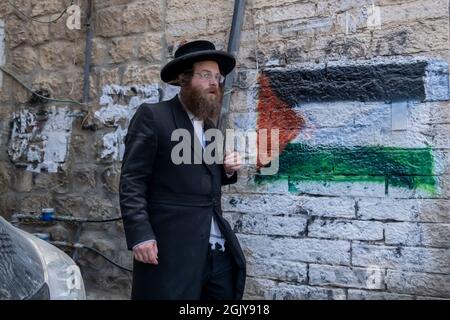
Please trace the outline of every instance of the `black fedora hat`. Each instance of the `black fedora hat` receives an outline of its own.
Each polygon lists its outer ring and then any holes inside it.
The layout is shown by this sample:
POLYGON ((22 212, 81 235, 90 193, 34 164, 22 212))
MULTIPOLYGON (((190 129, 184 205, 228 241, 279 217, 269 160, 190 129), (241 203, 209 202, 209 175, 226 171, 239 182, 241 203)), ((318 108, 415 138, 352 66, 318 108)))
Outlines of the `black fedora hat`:
POLYGON ((218 63, 221 74, 225 76, 232 71, 236 63, 235 58, 230 54, 224 51, 216 50, 215 46, 212 42, 204 40, 199 40, 195 41, 189 42, 179 47, 175 52, 174 59, 166 64, 162 69, 160 74, 163 81, 175 85, 179 85, 177 82, 173 82, 184 69, 189 67, 196 62, 210 60, 215 61, 218 63))

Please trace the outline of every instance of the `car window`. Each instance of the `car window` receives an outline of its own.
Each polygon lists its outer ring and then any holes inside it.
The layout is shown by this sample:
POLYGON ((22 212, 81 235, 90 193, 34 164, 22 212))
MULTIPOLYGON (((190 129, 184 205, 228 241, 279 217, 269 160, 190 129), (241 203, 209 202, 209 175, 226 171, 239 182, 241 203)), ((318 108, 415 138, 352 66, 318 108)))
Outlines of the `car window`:
POLYGON ((10 224, 0 217, 0 299, 44 299, 48 293, 48 289, 44 277, 43 267, 38 254, 35 249, 26 238, 25 238, 10 224))

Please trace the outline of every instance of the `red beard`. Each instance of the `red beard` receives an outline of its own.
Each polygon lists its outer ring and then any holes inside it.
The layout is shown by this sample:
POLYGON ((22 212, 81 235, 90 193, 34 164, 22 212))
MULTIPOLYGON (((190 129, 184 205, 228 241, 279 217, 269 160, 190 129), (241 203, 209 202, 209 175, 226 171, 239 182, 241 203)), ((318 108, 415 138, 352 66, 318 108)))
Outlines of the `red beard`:
POLYGON ((202 120, 209 119, 215 121, 219 114, 222 103, 223 97, 223 91, 222 87, 214 87, 203 90, 195 88, 191 86, 185 86, 180 94, 182 100, 186 107, 193 115, 202 120))

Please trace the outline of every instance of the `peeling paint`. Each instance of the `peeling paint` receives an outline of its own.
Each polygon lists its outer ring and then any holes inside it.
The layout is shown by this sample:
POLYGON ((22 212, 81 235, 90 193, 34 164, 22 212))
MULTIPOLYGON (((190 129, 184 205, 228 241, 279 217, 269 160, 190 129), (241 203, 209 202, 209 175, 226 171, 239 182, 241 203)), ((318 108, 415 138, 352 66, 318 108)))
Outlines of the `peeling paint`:
POLYGON ((127 130, 119 127, 114 132, 108 133, 103 136, 102 141, 103 148, 102 152, 100 156, 103 159, 112 158, 110 159, 120 160, 123 158, 124 152, 124 145, 123 141, 126 135, 127 130))
POLYGON ((94 117, 103 124, 106 125, 118 126, 119 121, 123 119, 131 119, 138 106, 143 103, 151 103, 158 102, 159 98, 158 85, 137 86, 139 85, 131 86, 108 85, 103 88, 102 95, 100 98, 100 105, 105 106, 94 113, 94 117))
POLYGON ((67 152, 70 141, 72 129, 73 117, 69 107, 57 108, 53 106, 48 109, 46 120, 37 120, 35 113, 26 109, 18 113, 13 113, 13 122, 11 138, 8 153, 12 162, 17 165, 26 167, 27 171, 38 172, 44 171, 54 173, 65 163, 67 156, 67 152))
POLYGON ((124 145, 123 141, 127 133, 128 124, 139 106, 143 103, 157 103, 160 97, 158 85, 136 85, 130 86, 108 85, 103 88, 100 104, 102 108, 94 113, 94 117, 103 125, 116 128, 115 131, 106 133, 102 138, 102 148, 99 152, 100 159, 104 160, 121 161, 124 153, 124 145))

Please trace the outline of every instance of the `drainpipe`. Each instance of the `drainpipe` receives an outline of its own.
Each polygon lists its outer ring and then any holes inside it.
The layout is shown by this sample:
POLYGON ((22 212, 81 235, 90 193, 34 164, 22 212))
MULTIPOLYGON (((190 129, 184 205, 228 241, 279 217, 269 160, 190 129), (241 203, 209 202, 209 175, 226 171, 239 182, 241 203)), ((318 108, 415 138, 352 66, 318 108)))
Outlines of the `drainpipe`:
MULTIPOLYGON (((240 42, 241 32, 245 10, 246 0, 235 0, 233 16, 231 29, 228 44, 227 52, 231 54, 236 57, 238 53, 240 42)), ((219 117, 217 126, 225 135, 225 130, 227 126, 227 122, 226 119, 228 115, 231 97, 231 92, 235 73, 234 69, 230 74, 226 76, 224 87, 224 94, 220 117, 219 117)))
POLYGON ((92 25, 93 5, 93 0, 88 0, 87 23, 86 22, 87 30, 86 40, 85 53, 84 75, 83 88, 83 103, 88 103, 89 99, 89 87, 91 60, 92 45, 93 31, 92 25))
MULTIPOLYGON (((88 0, 87 17, 87 24, 86 22, 87 30, 85 50, 84 78, 83 83, 83 103, 87 104, 89 101, 90 77, 91 58, 92 46, 93 31, 92 24, 92 19, 94 4, 93 0, 88 0)), ((83 225, 79 224, 76 233, 75 238, 75 242, 78 242, 80 235, 82 226, 83 225)), ((75 248, 72 255, 72 258, 75 262, 78 258, 78 248, 75 248)))

